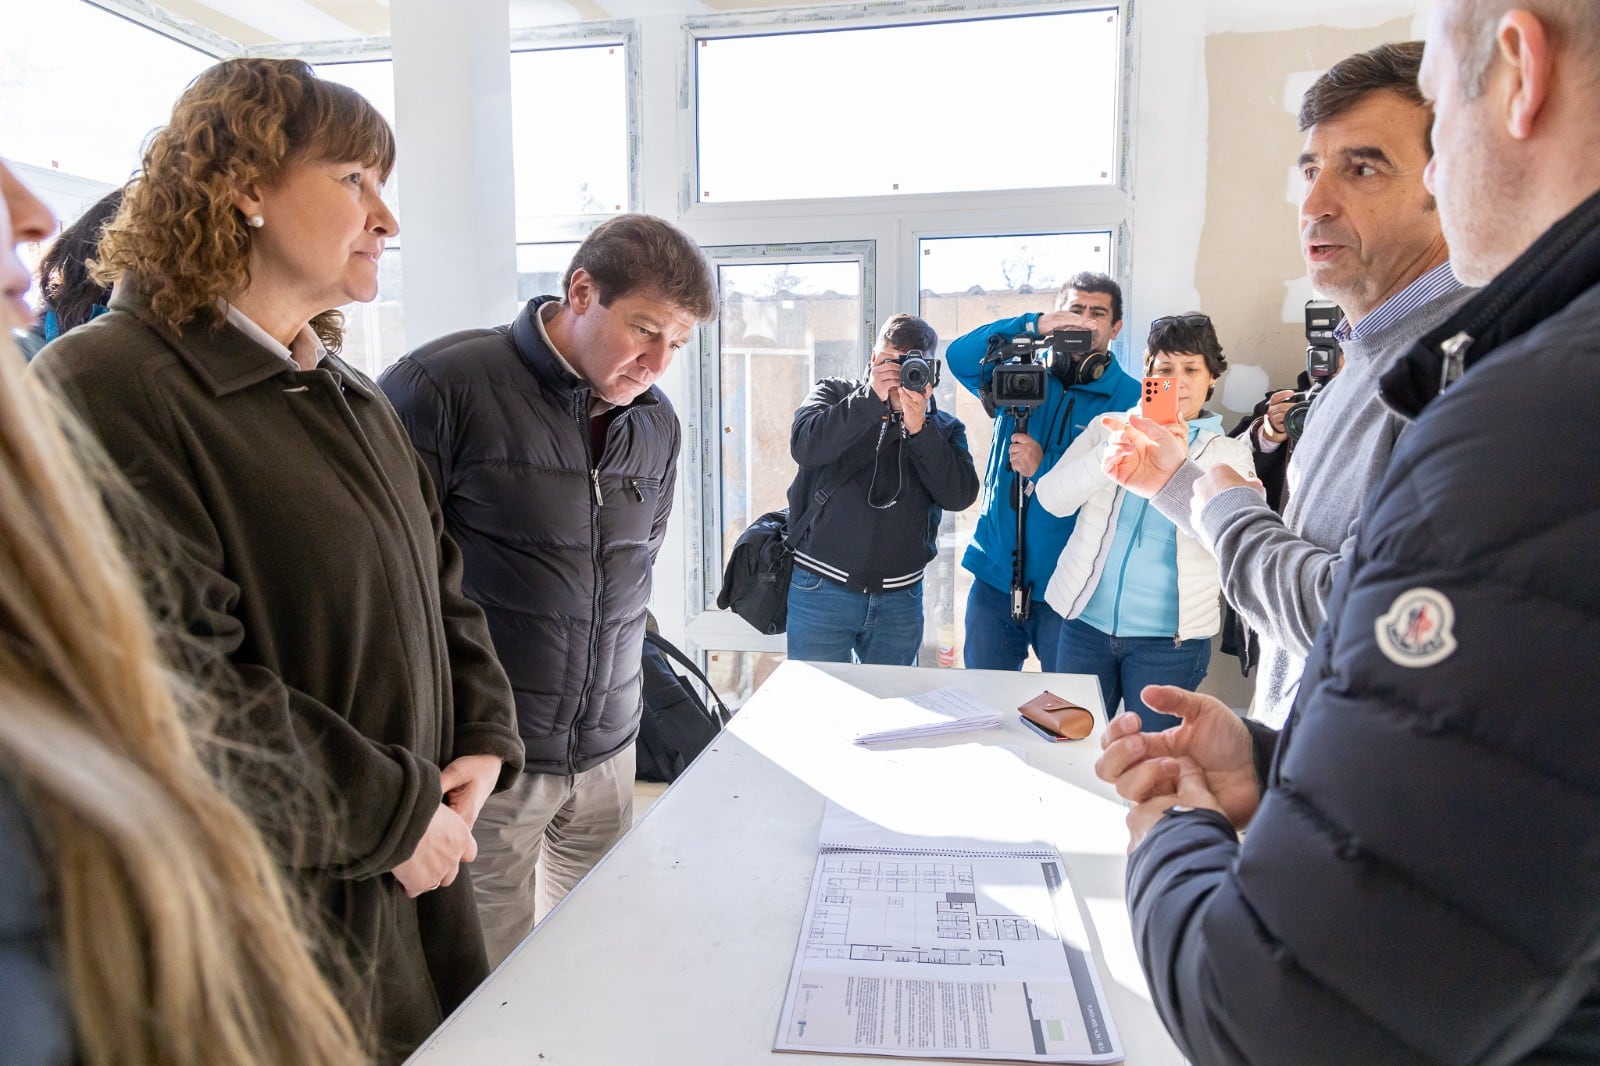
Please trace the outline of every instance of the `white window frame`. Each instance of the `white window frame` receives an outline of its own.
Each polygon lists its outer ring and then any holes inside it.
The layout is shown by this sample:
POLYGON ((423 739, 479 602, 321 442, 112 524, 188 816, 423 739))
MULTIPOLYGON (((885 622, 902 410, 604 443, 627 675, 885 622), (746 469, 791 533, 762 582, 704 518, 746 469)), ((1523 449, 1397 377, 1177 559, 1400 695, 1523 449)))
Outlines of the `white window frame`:
POLYGON ((680 97, 690 110, 682 129, 683 177, 679 206, 686 217, 698 209, 746 210, 755 216, 781 209, 787 214, 806 204, 826 210, 857 205, 883 212, 969 196, 983 198, 1025 196, 1031 193, 1069 192, 1087 195, 1110 189, 1128 195, 1131 135, 1126 120, 1131 111, 1129 87, 1133 57, 1132 0, 1076 0, 1072 2, 969 0, 954 11, 951 4, 934 0, 901 0, 890 2, 794 9, 750 15, 712 16, 685 19, 685 38, 680 66, 680 97), (1023 188, 966 192, 720 202, 699 200, 698 121, 693 109, 697 91, 696 56, 700 40, 922 25, 945 22, 956 23, 1006 17, 1048 15, 1097 10, 1116 10, 1122 39, 1121 92, 1117 94, 1113 124, 1117 131, 1116 180, 1088 186, 1023 188))
MULTIPOLYGON (((1135 110, 1133 1, 1042 3, 972 0, 953 12, 947 3, 903 0, 684 19, 678 60, 679 154, 682 167, 678 191, 680 222, 709 251, 792 248, 870 244, 875 252, 876 277, 863 273, 864 352, 877 319, 893 311, 918 311, 919 242, 924 239, 1110 230, 1112 274, 1127 291, 1131 274, 1133 162, 1128 117, 1135 110), (695 51, 701 38, 969 20, 982 17, 1114 8, 1118 11, 1122 58, 1117 107, 1118 152, 1115 183, 1106 185, 831 199, 700 203, 695 113, 695 51)), ((679 501, 685 532, 685 615, 692 649, 783 653, 786 638, 761 636, 730 612, 702 608, 713 598, 721 580, 721 521, 720 446, 710 439, 720 433, 720 370, 715 326, 699 330, 699 359, 686 361, 684 388, 700 425, 685 427, 686 499, 679 501)), ((1124 321, 1134 320, 1125 299, 1124 321)))
MULTIPOLYGON (((689 361, 689 386, 698 401, 698 418, 685 426, 683 449, 687 484, 694 486, 690 541, 694 546, 688 570, 688 633, 696 647, 733 651, 785 651, 785 637, 759 635, 733 613, 704 607, 715 600, 723 572, 721 547, 722 513, 721 421, 722 397, 715 389, 723 376, 719 318, 698 329, 698 357, 689 361)), ((767 262, 798 263, 856 263, 861 275, 862 320, 859 324, 861 353, 869 351, 873 340, 877 250, 873 241, 838 242, 705 247, 714 269, 767 262)))
MULTIPOLYGON (((511 53, 615 45, 624 49, 626 88, 626 135, 628 168, 625 211, 636 211, 641 201, 641 118, 643 101, 641 43, 637 24, 631 20, 613 20, 556 26, 516 29, 511 32, 511 53)), ((597 226, 612 217, 614 213, 539 216, 534 234, 516 242, 520 245, 580 241, 597 226)), ((559 114, 574 101, 552 101, 552 115, 559 114)))

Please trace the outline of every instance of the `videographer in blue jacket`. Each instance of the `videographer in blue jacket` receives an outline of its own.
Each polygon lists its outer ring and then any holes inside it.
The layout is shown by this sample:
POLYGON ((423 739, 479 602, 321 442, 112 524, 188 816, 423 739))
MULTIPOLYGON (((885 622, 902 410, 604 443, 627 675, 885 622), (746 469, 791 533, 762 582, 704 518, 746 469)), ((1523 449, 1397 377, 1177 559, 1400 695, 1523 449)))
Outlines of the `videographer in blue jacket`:
POLYGON ((1015 478, 1038 479, 1050 470, 1085 427, 1102 414, 1126 410, 1139 402, 1139 382, 1120 368, 1106 349, 1122 328, 1123 301, 1120 286, 1105 274, 1082 272, 1072 277, 1061 289, 1054 312, 1032 313, 987 324, 950 343, 946 355, 948 366, 962 386, 979 397, 989 384, 994 364, 985 362, 992 336, 1042 335, 1058 329, 1081 328, 1092 332, 1091 351, 1065 365, 1051 365, 1044 402, 1030 412, 1026 433, 1017 433, 1017 420, 1009 410, 998 413, 984 479, 980 519, 962 563, 974 576, 965 616, 964 664, 967 668, 1019 670, 1031 645, 1044 670, 1054 668, 1061 619, 1044 600, 1046 587, 1075 524, 1072 517, 1058 517, 1031 502, 1026 505, 1024 576, 1031 590, 1028 620, 1015 622, 1010 611, 1018 523, 1012 502, 1015 478))

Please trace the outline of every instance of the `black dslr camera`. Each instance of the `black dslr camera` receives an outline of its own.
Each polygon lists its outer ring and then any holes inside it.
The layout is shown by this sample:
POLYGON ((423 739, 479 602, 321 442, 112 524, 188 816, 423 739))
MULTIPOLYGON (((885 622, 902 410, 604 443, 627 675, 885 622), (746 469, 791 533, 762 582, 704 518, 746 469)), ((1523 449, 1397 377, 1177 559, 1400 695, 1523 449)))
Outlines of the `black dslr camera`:
POLYGON ((1305 333, 1308 345, 1306 352, 1308 377, 1311 383, 1307 390, 1294 394, 1295 403, 1284 416, 1284 429, 1290 441, 1298 441, 1304 432, 1313 400, 1326 384, 1340 370, 1340 351, 1333 332, 1342 316, 1340 308, 1331 301, 1311 300, 1305 304, 1305 333))
POLYGON ((1080 329, 1061 329, 1043 335, 1021 334, 1008 339, 999 335, 991 336, 984 362, 994 365, 988 380, 980 389, 980 399, 987 415, 994 418, 999 411, 1009 411, 1019 420, 1019 431, 1025 431, 1025 420, 1032 410, 1043 403, 1047 394, 1047 374, 1059 370, 1063 377, 1070 368, 1083 362, 1093 349, 1093 333, 1080 329))
POLYGON ((940 379, 940 361, 919 350, 911 350, 894 360, 900 367, 900 386, 914 392, 921 393, 931 386, 937 386, 940 379))

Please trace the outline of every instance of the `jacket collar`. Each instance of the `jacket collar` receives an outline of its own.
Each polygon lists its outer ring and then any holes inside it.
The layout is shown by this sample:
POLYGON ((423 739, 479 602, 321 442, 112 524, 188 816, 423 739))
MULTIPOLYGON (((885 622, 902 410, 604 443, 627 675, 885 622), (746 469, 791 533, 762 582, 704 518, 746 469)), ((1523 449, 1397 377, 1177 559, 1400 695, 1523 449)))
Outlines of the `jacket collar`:
POLYGON ((1566 308, 1573 300, 1600 282, 1600 195, 1599 191, 1548 230, 1514 262, 1435 330, 1425 336, 1408 354, 1381 378, 1380 390, 1386 403, 1401 415, 1415 419, 1434 398, 1479 360, 1566 308))
MULTIPOLYGON (((278 354, 268 350, 224 319, 215 329, 209 324, 195 323, 180 333, 155 316, 141 284, 130 276, 117 281, 110 303, 111 310, 129 313, 158 335, 210 392, 218 398, 243 390, 278 375, 299 373, 278 354)), ((336 355, 328 353, 319 368, 332 372, 347 391, 369 401, 375 397, 372 388, 363 376, 355 372, 336 355)))
POLYGON ((568 372, 547 344, 537 318, 542 307, 560 298, 546 295, 530 299, 511 323, 510 330, 514 346, 523 361, 544 387, 563 394, 573 394, 580 390, 588 392, 588 385, 573 374, 568 372))
MULTIPOLYGON (((544 305, 558 301, 559 297, 547 295, 531 298, 513 320, 509 328, 513 345, 519 357, 544 388, 562 397, 581 395, 586 404, 589 400, 591 389, 588 383, 568 371, 547 343, 536 317, 544 305)), ((653 385, 627 406, 653 405, 659 402, 657 387, 653 385)))

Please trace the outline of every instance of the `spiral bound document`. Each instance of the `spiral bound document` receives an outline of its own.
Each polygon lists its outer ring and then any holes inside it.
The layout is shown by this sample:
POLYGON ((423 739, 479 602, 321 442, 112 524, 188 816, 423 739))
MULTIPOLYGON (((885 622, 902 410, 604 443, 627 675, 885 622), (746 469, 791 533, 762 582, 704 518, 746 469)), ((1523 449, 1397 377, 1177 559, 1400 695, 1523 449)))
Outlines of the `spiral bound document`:
POLYGON ((883 766, 879 789, 826 805, 819 842, 819 854, 776 1039, 776 1050, 1045 1063, 1120 1062, 1123 1052, 1093 962, 1088 937, 1056 849, 1033 833, 1042 804, 1026 787, 1027 767, 1008 749, 973 745, 903 753, 883 766))

